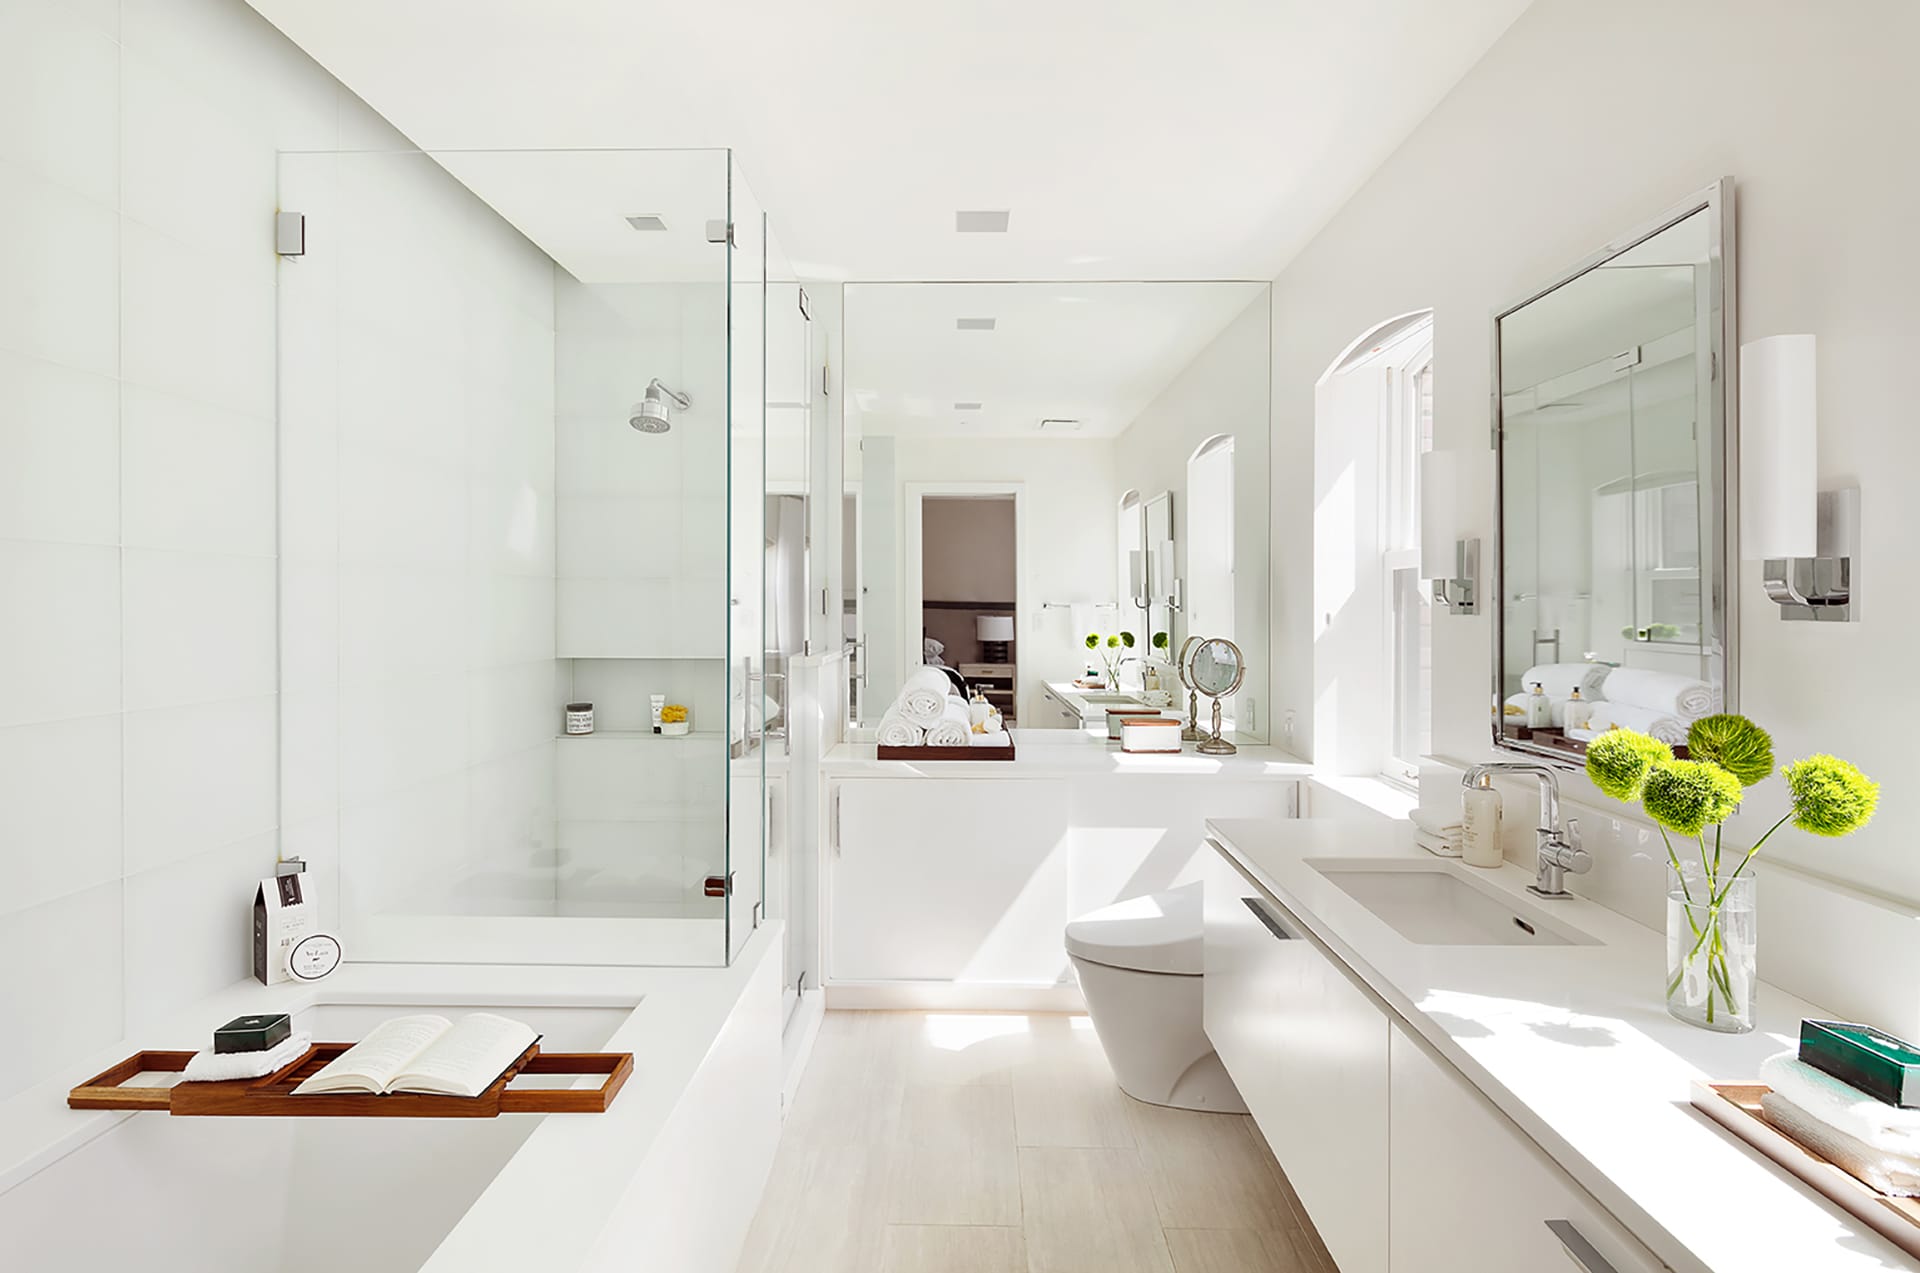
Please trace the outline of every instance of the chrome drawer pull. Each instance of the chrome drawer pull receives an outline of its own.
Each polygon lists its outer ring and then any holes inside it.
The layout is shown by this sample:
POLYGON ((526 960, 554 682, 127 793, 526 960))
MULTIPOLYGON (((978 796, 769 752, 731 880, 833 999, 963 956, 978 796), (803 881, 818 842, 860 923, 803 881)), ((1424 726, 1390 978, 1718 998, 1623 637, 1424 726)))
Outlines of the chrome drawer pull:
POLYGON ((1284 940, 1295 940, 1295 935, 1285 930, 1277 919, 1266 908, 1258 898, 1244 896, 1241 900, 1268 931, 1278 938, 1284 940))
POLYGON ((1569 1220, 1547 1220, 1546 1226, 1562 1244, 1572 1261, 1587 1273, 1617 1273, 1615 1266, 1602 1255, 1578 1230, 1569 1220))

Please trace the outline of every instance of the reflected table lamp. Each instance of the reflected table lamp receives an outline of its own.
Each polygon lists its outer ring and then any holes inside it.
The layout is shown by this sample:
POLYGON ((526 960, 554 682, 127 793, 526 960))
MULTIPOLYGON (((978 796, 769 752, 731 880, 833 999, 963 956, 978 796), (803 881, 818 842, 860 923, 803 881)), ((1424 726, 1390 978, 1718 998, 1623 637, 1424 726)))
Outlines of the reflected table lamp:
POLYGON ((1003 664, 1009 662, 1009 644, 1014 638, 1014 621, 1012 616, 1002 615, 981 615, 976 617, 976 635, 982 646, 982 658, 984 662, 1003 664))

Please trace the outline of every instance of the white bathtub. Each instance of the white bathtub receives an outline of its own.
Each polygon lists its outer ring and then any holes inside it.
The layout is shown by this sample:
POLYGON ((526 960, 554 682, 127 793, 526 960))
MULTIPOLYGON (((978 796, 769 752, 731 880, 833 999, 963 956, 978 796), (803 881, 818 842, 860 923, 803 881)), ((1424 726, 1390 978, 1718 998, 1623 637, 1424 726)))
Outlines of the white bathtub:
MULTIPOLYGON (((540 1116, 422 1120, 186 1118, 146 1112, 125 1118, 92 1141, 0 1196, 0 1262, 11 1273, 90 1273, 137 1269, 166 1273, 410 1273, 419 1268, 544 1119, 540 1116)), ((599 1051, 635 1006, 585 1007, 502 1004, 488 1007, 535 1026, 549 1051, 599 1051)), ((380 1020, 414 1011, 459 1016, 473 1005, 329 1003, 296 1014, 295 1025, 321 1039, 355 1039, 380 1020)))

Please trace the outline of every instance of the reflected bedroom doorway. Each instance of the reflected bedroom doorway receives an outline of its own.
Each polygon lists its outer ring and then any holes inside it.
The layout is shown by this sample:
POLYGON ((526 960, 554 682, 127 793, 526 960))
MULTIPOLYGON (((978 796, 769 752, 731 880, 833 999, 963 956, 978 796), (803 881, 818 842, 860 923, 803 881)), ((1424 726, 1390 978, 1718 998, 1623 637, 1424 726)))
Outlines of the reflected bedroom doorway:
POLYGON ((909 654, 910 661, 946 668, 961 679, 969 696, 977 691, 1002 712, 1009 726, 1017 723, 1020 687, 1017 672, 1019 517, 1017 493, 1012 490, 948 490, 921 488, 908 501, 912 531, 909 560, 918 565, 918 577, 907 598, 909 610, 918 614, 919 648, 909 654))

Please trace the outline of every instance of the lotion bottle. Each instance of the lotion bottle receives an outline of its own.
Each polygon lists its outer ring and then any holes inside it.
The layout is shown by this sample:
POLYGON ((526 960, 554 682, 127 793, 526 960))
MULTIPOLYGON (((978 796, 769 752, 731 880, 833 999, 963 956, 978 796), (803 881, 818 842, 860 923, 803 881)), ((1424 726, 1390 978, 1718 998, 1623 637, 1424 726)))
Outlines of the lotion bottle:
POLYGON ((1467 787, 1462 796, 1462 860, 1468 865, 1481 868, 1498 868, 1504 861, 1500 840, 1502 801, 1499 792, 1493 788, 1491 776, 1482 774, 1476 786, 1467 787))
POLYGON ((1536 681, 1528 698, 1527 711, 1529 729, 1546 729, 1552 726, 1552 702, 1545 694, 1543 684, 1536 681))
POLYGON ((1590 725, 1594 710, 1592 703, 1584 699, 1578 687, 1574 687, 1565 709, 1565 726, 1568 731, 1587 729, 1590 725))

